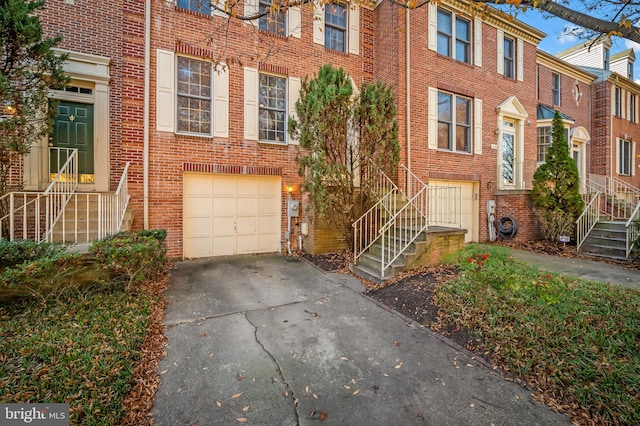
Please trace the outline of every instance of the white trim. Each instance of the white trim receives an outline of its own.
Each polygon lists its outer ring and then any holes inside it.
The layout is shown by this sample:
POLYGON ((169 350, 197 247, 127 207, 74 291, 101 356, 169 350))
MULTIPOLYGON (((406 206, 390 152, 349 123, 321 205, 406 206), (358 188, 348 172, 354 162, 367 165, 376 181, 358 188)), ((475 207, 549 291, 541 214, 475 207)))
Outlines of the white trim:
POLYGON ((483 148, 483 135, 482 112, 482 100, 475 98, 474 101, 474 118, 473 116, 474 124, 473 153, 477 155, 481 155, 483 148))
POLYGON ((246 67, 244 69, 244 139, 258 141, 258 122, 259 106, 258 102, 259 86, 259 73, 256 68, 246 67))
POLYGON ((324 8, 324 4, 317 0, 313 2, 313 42, 320 45, 324 46, 324 8))
POLYGON ((474 28, 474 64, 479 67, 482 67, 482 48, 483 44, 482 39, 482 22, 479 18, 475 18, 473 22, 474 28))
POLYGON ((524 43, 522 39, 518 38, 516 41, 516 55, 517 59, 516 64, 516 75, 518 81, 524 81, 524 43))
POLYGON ((213 122, 213 136, 216 137, 229 138, 229 67, 224 63, 220 63, 214 67, 213 88, 213 112, 212 116, 213 122))
POLYGON ((348 8, 348 53, 358 55, 360 53, 359 48, 360 30, 359 32, 360 22, 360 11, 359 7, 351 4, 348 8))
POLYGON ((438 102, 438 89, 429 86, 428 91, 428 149, 437 149, 438 145, 438 128, 437 120, 438 102))
POLYGON ((295 38, 301 38, 301 6, 294 6, 289 9, 287 13, 288 25, 288 34, 295 38))
POLYGON ((173 133, 175 130, 175 55, 173 51, 157 49, 156 54, 156 128, 157 132, 169 132, 173 133))
POLYGON ((429 2, 428 5, 428 47, 430 50, 437 51, 437 4, 434 2, 429 2))
MULTIPOLYGON (((293 117, 296 118, 297 116, 295 106, 295 104, 298 100, 300 96, 301 79, 296 77, 288 77, 288 102, 289 116, 286 124, 288 128, 289 117, 293 117)), ((287 139, 289 144, 295 145, 299 145, 299 140, 291 137, 287 130, 287 139)))
POLYGON ((499 29, 497 31, 497 70, 498 74, 504 75, 504 31, 499 29))

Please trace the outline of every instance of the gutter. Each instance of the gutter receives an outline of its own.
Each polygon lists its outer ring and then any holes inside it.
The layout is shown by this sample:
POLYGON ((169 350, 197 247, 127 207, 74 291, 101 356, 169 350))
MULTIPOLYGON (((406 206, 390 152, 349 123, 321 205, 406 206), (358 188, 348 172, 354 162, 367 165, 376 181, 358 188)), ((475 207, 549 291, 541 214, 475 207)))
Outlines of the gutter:
POLYGON ((151 19, 151 0, 145 0, 145 28, 144 51, 144 89, 143 112, 143 203, 143 216, 144 220, 143 229, 149 229, 149 114, 150 96, 149 92, 150 84, 150 42, 151 37, 150 33, 151 19))
MULTIPOLYGON (((410 10, 405 9, 406 19, 406 39, 405 43, 406 51, 405 77, 406 87, 406 115, 405 119, 406 137, 407 161, 407 168, 410 173, 411 169, 411 149, 410 114, 411 110, 410 103, 410 87, 411 89, 410 79, 410 10)), ((410 179, 409 174, 407 174, 406 179, 407 189, 409 194, 412 194, 412 188, 409 188, 411 180, 410 179)))

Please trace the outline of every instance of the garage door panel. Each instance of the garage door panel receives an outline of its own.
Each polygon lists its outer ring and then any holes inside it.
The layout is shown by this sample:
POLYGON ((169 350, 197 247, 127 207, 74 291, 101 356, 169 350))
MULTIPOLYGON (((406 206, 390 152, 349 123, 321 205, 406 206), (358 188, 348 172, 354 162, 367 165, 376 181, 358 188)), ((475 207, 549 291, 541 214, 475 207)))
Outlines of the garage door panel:
MULTIPOLYGON (((446 181, 430 180, 429 186, 442 187, 456 187, 460 188, 460 202, 458 206, 458 200, 451 197, 451 193, 445 192, 439 192, 441 198, 437 201, 440 203, 446 203, 453 209, 460 210, 460 217, 461 227, 468 231, 465 237, 465 242, 473 242, 478 240, 478 201, 475 196, 475 182, 461 181, 446 181)), ((442 223, 441 226, 447 226, 447 223, 442 223)))
POLYGON ((204 174, 196 174, 186 173, 184 180, 184 222, 183 229, 185 257, 201 257, 278 251, 281 231, 281 177, 204 174))

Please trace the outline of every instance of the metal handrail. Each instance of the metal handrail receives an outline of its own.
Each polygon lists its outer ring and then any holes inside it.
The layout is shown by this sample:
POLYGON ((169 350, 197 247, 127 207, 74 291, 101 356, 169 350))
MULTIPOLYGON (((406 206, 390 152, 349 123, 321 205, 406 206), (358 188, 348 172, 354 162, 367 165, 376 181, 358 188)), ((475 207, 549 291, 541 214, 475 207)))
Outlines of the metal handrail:
POLYGON ((621 180, 611 176, 590 174, 585 182, 587 187, 593 191, 600 192, 604 194, 607 198, 605 203, 601 205, 601 213, 609 216, 611 220, 618 219, 627 219, 630 208, 636 205, 640 200, 640 189, 621 180))
POLYGON ((76 189, 78 185, 78 149, 71 149, 67 151, 68 156, 64 164, 58 171, 56 175, 42 195, 47 198, 46 209, 46 216, 47 220, 46 227, 46 240, 51 242, 53 229, 55 225, 60 219, 64 217, 65 208, 76 189))
POLYGON ((626 257, 628 258, 631 253, 635 247, 635 242, 640 235, 640 223, 637 222, 640 218, 640 202, 638 202, 635 207, 629 219, 625 224, 626 232, 626 257))
POLYGON ((600 213, 600 207, 602 192, 597 192, 585 208, 581 215, 576 221, 577 246, 576 250, 579 251, 582 245, 591 231, 599 221, 600 213))

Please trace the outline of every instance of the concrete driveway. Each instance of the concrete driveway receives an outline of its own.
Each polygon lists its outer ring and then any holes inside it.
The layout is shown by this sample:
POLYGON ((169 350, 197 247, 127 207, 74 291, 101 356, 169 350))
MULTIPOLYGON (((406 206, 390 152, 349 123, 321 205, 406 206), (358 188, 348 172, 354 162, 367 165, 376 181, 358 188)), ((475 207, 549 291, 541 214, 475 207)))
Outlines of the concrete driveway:
POLYGON ((385 309, 361 293, 363 289, 355 278, 347 275, 323 273, 306 262, 282 256, 237 256, 179 263, 172 273, 167 295, 169 306, 165 320, 168 338, 167 355, 159 367, 161 381, 152 412, 156 425, 220 425, 229 424, 306 425, 393 425, 425 424, 430 425, 534 425, 569 424, 567 418, 534 401, 528 392, 477 361, 467 352, 449 344, 429 331, 385 309))

